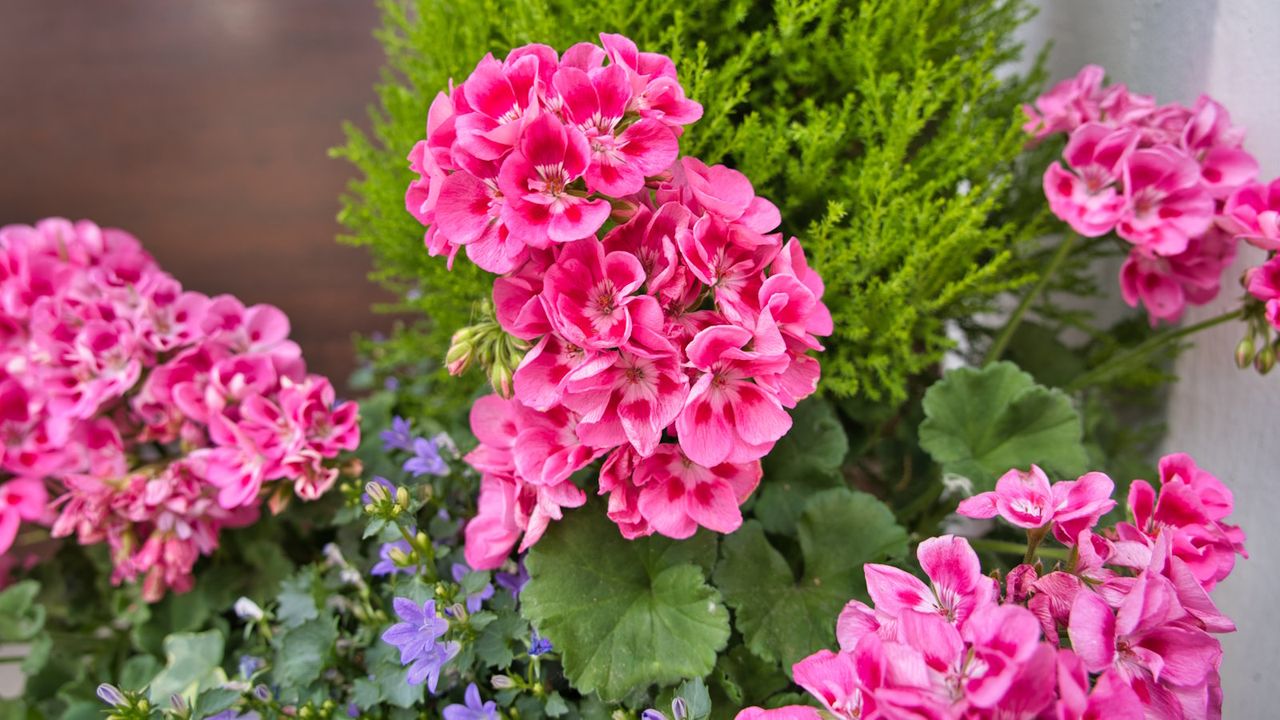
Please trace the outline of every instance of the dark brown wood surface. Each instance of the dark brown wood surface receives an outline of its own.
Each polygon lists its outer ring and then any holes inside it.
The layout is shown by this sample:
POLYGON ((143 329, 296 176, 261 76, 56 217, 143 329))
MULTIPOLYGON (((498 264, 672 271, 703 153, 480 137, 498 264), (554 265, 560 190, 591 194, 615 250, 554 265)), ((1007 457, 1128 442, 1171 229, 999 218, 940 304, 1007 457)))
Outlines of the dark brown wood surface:
POLYGON ((373 3, 363 0, 0 0, 0 225, 55 215, 88 220, 132 231, 183 285, 207 293, 231 292, 246 301, 275 303, 288 313, 312 370, 329 374, 341 386, 352 366, 351 335, 387 324, 369 311, 370 303, 386 298, 366 279, 369 263, 364 250, 336 245, 338 197, 353 168, 325 154, 340 141, 342 120, 364 121, 383 56, 371 34, 378 17, 373 3))

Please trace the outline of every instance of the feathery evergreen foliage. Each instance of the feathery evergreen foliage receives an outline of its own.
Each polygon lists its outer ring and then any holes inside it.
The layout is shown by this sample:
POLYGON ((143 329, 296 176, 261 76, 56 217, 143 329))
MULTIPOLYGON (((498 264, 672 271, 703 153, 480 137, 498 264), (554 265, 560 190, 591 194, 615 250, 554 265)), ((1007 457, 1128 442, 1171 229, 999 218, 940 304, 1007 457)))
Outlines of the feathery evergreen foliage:
MULTIPOLYGON (((698 2, 684 0, 570 1, 386 0, 380 37, 389 57, 369 135, 349 126, 347 144, 334 152, 356 165, 362 176, 352 183, 341 214, 350 242, 372 248, 378 279, 406 299, 403 308, 426 314, 419 331, 398 335, 419 357, 443 358, 451 332, 467 323, 474 304, 488 294, 491 279, 464 261, 448 272, 444 260, 426 255, 420 225, 404 210, 403 195, 411 176, 404 157, 424 132, 427 106, 452 78, 464 78, 487 51, 501 57, 511 47, 536 41, 562 49, 603 32, 623 32, 645 49, 672 55, 689 96, 704 104, 705 116, 682 137, 683 152, 740 169, 782 210, 784 232, 798 235, 825 279, 836 331, 823 358, 823 389, 830 394, 896 404, 907 398, 907 378, 932 368, 949 346, 946 323, 988 307, 995 295, 1028 279, 1011 249, 1032 231, 1035 210, 1019 211, 1007 202, 1016 189, 1014 160, 1024 144, 1018 103, 1033 95, 1029 79, 996 76, 1020 51, 1011 36, 1029 12, 1021 0, 801 0, 698 2)), ((454 382, 447 391, 468 394, 475 385, 454 382)))

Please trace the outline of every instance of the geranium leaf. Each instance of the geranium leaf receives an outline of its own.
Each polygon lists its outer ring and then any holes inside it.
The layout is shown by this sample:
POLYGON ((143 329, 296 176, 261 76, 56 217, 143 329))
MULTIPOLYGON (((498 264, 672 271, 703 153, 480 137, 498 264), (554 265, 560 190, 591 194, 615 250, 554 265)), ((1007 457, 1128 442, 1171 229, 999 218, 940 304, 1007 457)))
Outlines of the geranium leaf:
POLYGON ((150 698, 152 702, 167 706, 172 694, 184 695, 190 703, 204 689, 220 686, 227 680, 220 666, 224 651, 224 639, 220 631, 213 630, 199 633, 178 633, 166 637, 163 643, 167 666, 150 682, 150 698))
POLYGON ((1012 468, 1026 469, 1033 462, 1058 477, 1072 478, 1084 471, 1087 460, 1080 417, 1065 393, 1036 384, 1032 377, 1009 362, 999 362, 981 369, 963 368, 951 370, 926 392, 923 402, 926 418, 920 428, 920 444, 946 471, 969 478, 975 492, 991 490, 997 478, 1012 468))
POLYGON ((791 413, 793 424, 792 428, 763 460, 763 479, 755 505, 755 514, 768 532, 793 534, 798 520, 808 498, 817 492, 840 484, 840 468, 848 451, 848 439, 831 403, 818 398, 810 398, 800 403, 791 413))
POLYGON ((40 584, 33 580, 24 580, 5 589, 0 594, 0 642, 18 642, 31 640, 43 627, 45 619, 45 607, 35 602, 40 589, 40 584))
POLYGON ((633 690, 708 674, 729 637, 728 614, 717 591, 706 583, 704 572, 715 562, 715 539, 704 533, 682 542, 657 537, 626 541, 598 505, 592 504, 553 526, 528 555, 526 563, 531 579, 521 595, 522 611, 544 637, 548 637, 562 657, 565 673, 576 689, 585 694, 594 691, 606 700, 618 700, 633 690))
POLYGON ((798 580, 782 554, 767 539, 762 525, 752 520, 724 540, 722 558, 715 572, 715 581, 735 613, 736 628, 742 633, 749 649, 761 658, 782 663, 785 668, 813 651, 834 644, 834 617, 850 598, 866 598, 863 565, 906 553, 906 532, 897 524, 891 511, 873 496, 838 487, 811 496, 797 525, 803 560, 803 573, 798 580))

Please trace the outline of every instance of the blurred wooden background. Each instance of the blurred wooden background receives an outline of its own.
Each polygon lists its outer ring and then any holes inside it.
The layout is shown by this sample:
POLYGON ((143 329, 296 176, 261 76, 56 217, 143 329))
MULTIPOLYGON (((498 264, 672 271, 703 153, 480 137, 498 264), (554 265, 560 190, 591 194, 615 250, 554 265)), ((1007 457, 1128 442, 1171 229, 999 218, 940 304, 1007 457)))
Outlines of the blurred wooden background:
POLYGON ((331 375, 340 387, 352 367, 351 334, 387 324, 370 313, 369 304, 384 297, 365 277, 369 264, 364 250, 336 245, 338 197, 353 170, 342 161, 328 159, 326 149, 340 142, 342 120, 364 121, 383 54, 371 35, 378 16, 369 0, 113 0, 106 2, 55 0, 0 0, 0 224, 29 222, 54 214, 130 230, 184 286, 212 294, 229 291, 248 303, 269 302, 286 310, 312 369, 331 375))

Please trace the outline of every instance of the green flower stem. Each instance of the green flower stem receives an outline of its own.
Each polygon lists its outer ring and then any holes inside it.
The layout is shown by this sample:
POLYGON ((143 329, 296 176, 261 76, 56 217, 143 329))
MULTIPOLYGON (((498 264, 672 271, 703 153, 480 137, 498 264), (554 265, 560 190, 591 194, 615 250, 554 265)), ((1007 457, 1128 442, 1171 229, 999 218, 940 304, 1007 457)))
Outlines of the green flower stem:
MULTIPOLYGON (((1000 554, 1025 556, 1027 548, 1025 544, 1016 542, 986 539, 970 539, 969 543, 974 550, 979 551, 991 552, 1000 554)), ((1047 558, 1058 560, 1068 560, 1068 550, 1059 548, 1038 548, 1037 555, 1047 558)))
POLYGON ((1105 380, 1128 365, 1140 361, 1153 352, 1183 338, 1223 323, 1242 318, 1245 310, 1241 308, 1208 319, 1192 325, 1170 328, 1149 338, 1133 348, 1114 356, 1100 365, 1079 376, 1065 386, 1066 392, 1075 392, 1105 380))
POLYGON ((1037 549, 1049 531, 1051 525, 1047 524, 1039 528, 1027 530, 1027 543, 1023 561, 1026 564, 1030 564, 1035 561, 1037 553, 1037 549))
POLYGON ((987 365, 1000 359, 1031 305, 1042 293, 1054 275, 1068 256, 1078 237, 1074 232, 1068 231, 1036 283, 1022 299, 989 349, 982 364, 987 365))
POLYGON ((438 580, 436 573, 434 549, 429 537, 425 543, 421 543, 402 525, 396 523, 397 527, 410 547, 417 551, 421 559, 421 566, 428 582, 434 582, 438 580))

